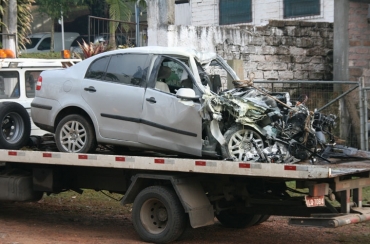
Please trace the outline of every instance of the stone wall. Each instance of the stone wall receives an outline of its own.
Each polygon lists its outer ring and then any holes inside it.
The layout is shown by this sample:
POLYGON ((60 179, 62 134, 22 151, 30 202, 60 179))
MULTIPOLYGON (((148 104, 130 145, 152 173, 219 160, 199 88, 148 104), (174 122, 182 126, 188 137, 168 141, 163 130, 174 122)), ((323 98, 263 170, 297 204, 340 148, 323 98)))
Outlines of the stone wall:
POLYGON ((348 32, 349 30, 349 53, 348 57, 349 65, 349 80, 354 81, 358 81, 361 76, 363 76, 368 85, 370 82, 370 25, 368 17, 367 19, 368 11, 368 3, 362 3, 350 2, 349 15, 348 32))
POLYGON ((312 22, 270 20, 268 25, 257 27, 250 26, 238 27, 229 27, 211 26, 207 27, 183 26, 178 26, 172 25, 168 26, 167 36, 161 36, 167 38, 166 42, 168 46, 176 46, 191 47, 200 50, 215 51, 220 55, 227 60, 237 59, 244 61, 244 77, 248 76, 250 72, 255 72, 256 79, 265 80, 332 80, 333 27, 333 23, 320 22, 316 23, 312 22))

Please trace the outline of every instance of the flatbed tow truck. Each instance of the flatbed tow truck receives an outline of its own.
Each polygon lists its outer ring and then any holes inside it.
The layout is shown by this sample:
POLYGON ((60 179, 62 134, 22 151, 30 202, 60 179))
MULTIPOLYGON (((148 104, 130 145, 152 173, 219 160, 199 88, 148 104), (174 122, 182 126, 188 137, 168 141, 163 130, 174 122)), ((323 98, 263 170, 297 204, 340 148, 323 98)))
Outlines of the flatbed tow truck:
POLYGON ((24 150, 0 150, 0 158, 4 162, 0 169, 0 200, 21 201, 38 201, 44 193, 57 193, 70 189, 82 193, 83 189, 105 190, 123 194, 122 204, 133 203, 133 220, 135 228, 143 240, 153 242, 170 242, 179 237, 189 220, 192 227, 196 228, 213 224, 216 218, 225 226, 238 228, 252 226, 267 220, 270 215, 295 216, 290 220, 290 224, 335 227, 370 220, 370 207, 362 200, 362 189, 370 185, 370 172, 369 161, 348 161, 336 164, 324 165, 298 164, 281 164, 176 158, 156 156, 136 156, 101 154, 85 154, 24 150), (288 182, 295 182, 295 190, 287 186, 288 182))
POLYGON ((303 162, 290 164, 235 161, 176 157, 151 152, 136 154, 131 151, 114 151, 103 148, 95 154, 66 153, 58 152, 53 149, 53 135, 49 134, 41 137, 35 136, 26 138, 38 147, 25 147, 21 149, 0 149, 0 201, 15 201, 19 202, 38 201, 45 194, 58 193, 68 190, 73 190, 80 193, 85 189, 103 190, 123 194, 122 204, 133 204, 132 218, 135 229, 144 241, 158 243, 166 243, 177 240, 189 223, 194 228, 211 225, 217 220, 226 227, 243 228, 259 224, 265 221, 272 215, 291 216, 290 223, 304 226, 309 225, 332 228, 370 220, 370 207, 363 199, 363 188, 370 186, 370 160, 366 158, 354 160, 350 158, 327 161, 318 159, 317 162, 303 162))

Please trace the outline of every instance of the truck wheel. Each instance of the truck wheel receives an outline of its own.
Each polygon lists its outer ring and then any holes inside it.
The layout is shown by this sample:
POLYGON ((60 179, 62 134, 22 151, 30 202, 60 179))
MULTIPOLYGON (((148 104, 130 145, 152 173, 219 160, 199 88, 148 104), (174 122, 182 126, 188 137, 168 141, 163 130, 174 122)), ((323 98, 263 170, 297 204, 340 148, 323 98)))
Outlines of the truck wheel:
POLYGON ((167 243, 176 240, 182 234, 186 227, 186 215, 181 203, 173 189, 163 186, 152 186, 146 188, 139 193, 135 199, 133 206, 132 218, 134 227, 142 239, 147 242, 162 243, 167 243))
POLYGON ((5 149, 9 149, 16 150, 21 148, 27 144, 29 140, 31 131, 31 126, 30 117, 27 111, 23 106, 18 103, 14 102, 2 102, 0 105, 0 120, 1 124, 0 141, 0 148, 5 149))
POLYGON ((96 147, 95 131, 93 127, 86 118, 80 115, 76 114, 71 114, 62 119, 58 124, 55 133, 56 144, 59 151, 62 152, 85 153, 92 152, 96 147))
POLYGON ((268 220, 270 216, 271 215, 261 215, 261 218, 253 225, 258 225, 268 220))
POLYGON ((248 127, 244 127, 240 125, 234 125, 228 129, 224 135, 226 143, 221 146, 221 151, 223 159, 230 159, 242 161, 256 161, 260 159, 260 151, 264 149, 264 143, 261 135, 254 130, 248 127))
POLYGON ((261 219, 261 215, 248 214, 242 213, 233 213, 229 211, 223 211, 218 214, 216 214, 216 217, 223 226, 230 228, 245 228, 254 225, 261 219))

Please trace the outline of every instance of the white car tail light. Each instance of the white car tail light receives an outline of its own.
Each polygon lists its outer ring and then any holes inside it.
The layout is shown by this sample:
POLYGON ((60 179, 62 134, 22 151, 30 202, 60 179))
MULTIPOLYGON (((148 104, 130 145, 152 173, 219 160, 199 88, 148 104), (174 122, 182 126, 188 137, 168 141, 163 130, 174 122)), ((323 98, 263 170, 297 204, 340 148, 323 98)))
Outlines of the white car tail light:
POLYGON ((36 90, 41 90, 42 81, 42 77, 40 76, 39 75, 36 85, 36 90))

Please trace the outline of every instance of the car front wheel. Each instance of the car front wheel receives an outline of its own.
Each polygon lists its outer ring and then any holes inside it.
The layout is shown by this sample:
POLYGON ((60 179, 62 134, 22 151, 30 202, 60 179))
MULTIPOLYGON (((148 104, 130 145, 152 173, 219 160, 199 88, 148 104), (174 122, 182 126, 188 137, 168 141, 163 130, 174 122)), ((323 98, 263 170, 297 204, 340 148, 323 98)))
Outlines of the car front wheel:
POLYGON ((238 125, 234 125, 226 131, 224 135, 226 143, 221 147, 222 155, 223 159, 231 159, 241 161, 257 161, 261 159, 262 155, 262 151, 264 148, 264 142, 262 136, 257 132, 251 128, 246 126, 238 125))
POLYGON ((85 117, 76 114, 72 114, 67 116, 60 121, 57 126, 55 133, 56 143, 57 147, 60 152, 87 153, 92 152, 96 147, 96 141, 94 129, 93 127, 85 117))

